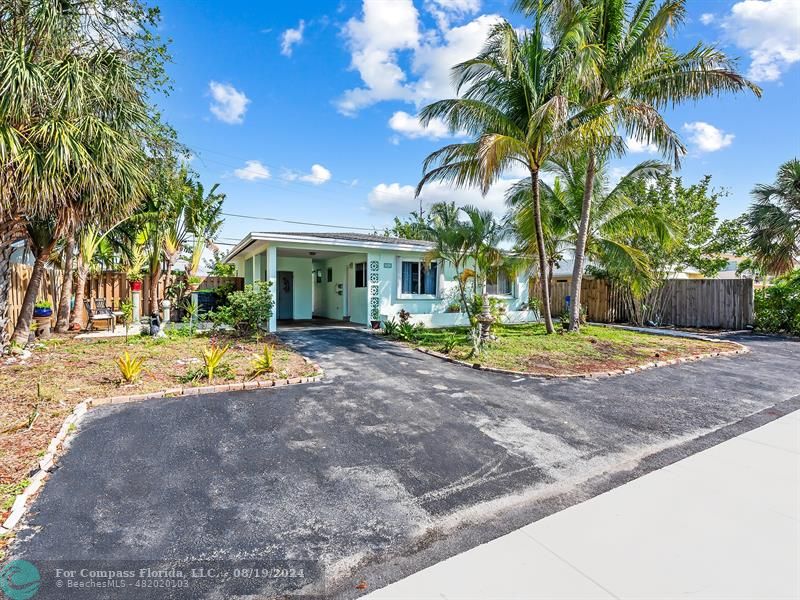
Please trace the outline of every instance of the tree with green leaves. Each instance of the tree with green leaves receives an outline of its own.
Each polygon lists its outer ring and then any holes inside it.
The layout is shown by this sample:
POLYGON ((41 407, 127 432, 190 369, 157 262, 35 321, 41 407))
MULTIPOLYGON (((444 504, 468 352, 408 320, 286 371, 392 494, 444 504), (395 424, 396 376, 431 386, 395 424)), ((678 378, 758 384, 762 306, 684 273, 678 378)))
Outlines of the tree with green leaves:
MULTIPOLYGON (((680 53, 671 48, 667 38, 685 19, 685 0, 637 0, 548 0, 546 12, 556 22, 570 21, 573 14, 588 10, 593 14, 586 42, 594 49, 593 69, 587 70, 578 87, 580 103, 586 112, 604 115, 631 138, 656 146, 678 166, 685 149, 677 135, 667 124, 659 112, 664 107, 725 92, 736 92, 748 89, 760 97, 762 90, 737 73, 735 62, 715 47, 699 43, 687 52, 680 53)), ((592 190, 598 162, 623 150, 618 140, 597 138, 596 143, 587 142, 588 158, 584 199, 578 233, 570 294, 572 299, 569 329, 578 330, 580 323, 580 297, 590 223, 592 190)), ((542 10, 543 0, 518 0, 516 4, 526 12, 535 14, 542 10)))
POLYGON ((187 198, 184 212, 187 230, 191 236, 189 260, 186 269, 187 278, 193 277, 197 272, 199 268, 203 250, 207 248, 212 250, 217 247, 213 244, 224 221, 222 210, 225 194, 217 192, 219 184, 214 184, 207 194, 201 183, 195 182, 187 198))
POLYGON ((784 274, 792 271, 800 261, 800 160, 795 158, 786 162, 779 168, 775 182, 771 184, 759 184, 752 191, 754 201, 745 217, 746 223, 750 229, 749 245, 758 268, 769 274, 784 274))
POLYGON ((157 118, 149 106, 148 90, 166 83, 163 66, 167 54, 156 32, 159 13, 136 0, 0 0, 0 157, 0 314, 0 346, 4 346, 7 317, 9 258, 8 247, 25 223, 38 219, 55 219, 55 238, 70 230, 70 224, 89 214, 121 216, 129 212, 139 203, 145 179, 146 150, 155 134, 157 118))
POLYGON ((474 137, 472 142, 451 144, 429 155, 424 162, 424 174, 416 189, 418 195, 429 182, 444 181, 457 187, 474 186, 486 193, 499 178, 514 167, 523 167, 530 177, 532 213, 540 274, 543 314, 547 333, 553 333, 546 265, 548 261, 541 215, 539 176, 542 167, 550 157, 573 151, 588 144, 596 145, 615 136, 614 125, 608 115, 593 108, 584 111, 580 105, 576 85, 592 67, 597 52, 585 42, 595 14, 592 8, 581 8, 556 21, 549 20, 540 6, 534 13, 534 24, 531 30, 521 32, 505 21, 493 26, 483 50, 478 56, 453 67, 453 75, 459 97, 435 102, 421 109, 420 120, 425 125, 436 119, 443 119, 452 132, 465 132, 474 137))

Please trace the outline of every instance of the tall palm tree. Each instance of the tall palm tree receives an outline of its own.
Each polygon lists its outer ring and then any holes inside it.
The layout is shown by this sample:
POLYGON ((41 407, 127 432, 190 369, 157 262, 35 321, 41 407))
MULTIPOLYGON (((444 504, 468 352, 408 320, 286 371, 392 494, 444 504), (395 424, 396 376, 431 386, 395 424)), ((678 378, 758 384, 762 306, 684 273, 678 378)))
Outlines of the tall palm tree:
POLYGON ((754 202, 746 215, 746 221, 751 230, 750 241, 751 250, 759 266, 770 274, 784 274, 795 268, 800 258, 800 160, 795 158, 788 161, 779 168, 775 182, 771 185, 759 184, 752 191, 754 202))
MULTIPOLYGON (((580 90, 581 103, 586 109, 606 113, 618 127, 637 140, 655 144, 677 166, 685 150, 677 135, 666 123, 658 111, 665 106, 724 92, 749 89, 760 97, 761 90, 741 76, 735 69, 735 62, 716 48, 699 43, 686 53, 678 53, 667 44, 667 37, 671 30, 681 24, 685 16, 685 0, 664 0, 659 4, 654 0, 549 0, 548 11, 555 20, 569 19, 574 12, 594 8, 596 17, 592 21, 588 42, 598 49, 594 75, 580 90)), ((592 190, 598 161, 614 149, 600 139, 600 144, 590 144, 584 197, 576 247, 570 295, 572 299, 570 329, 577 330, 579 326, 581 284, 585 266, 585 252, 590 224, 592 190)), ((517 5, 527 12, 534 13, 541 9, 541 0, 518 0, 517 5)))
MULTIPOLYGON (((55 235, 59 238, 76 218, 75 203, 81 203, 83 214, 116 215, 130 211, 139 200, 144 179, 145 147, 155 128, 145 91, 163 80, 164 51, 154 30, 158 16, 137 0, 34 0, 27 2, 0 0, 0 137, 0 246, 4 249, 23 219, 48 219, 57 214, 55 235)), ((0 252, 0 318, 5 319, 7 303, 8 252, 0 252)), ((5 346, 5 328, 0 326, 0 346, 5 346)))
POLYGON ((426 125, 434 119, 444 119, 452 131, 465 132, 475 137, 475 141, 449 145, 429 155, 424 162, 424 175, 417 187, 417 194, 430 181, 444 181, 456 186, 476 186, 486 193, 492 184, 513 166, 522 166, 530 175, 532 210, 539 260, 543 313, 547 333, 553 332, 546 268, 547 256, 541 216, 539 177, 541 168, 549 157, 587 144, 615 138, 613 123, 602 112, 581 110, 577 104, 576 83, 590 70, 595 53, 584 41, 593 17, 592 9, 580 9, 551 28, 546 24, 541 10, 536 12, 533 30, 520 33, 509 22, 501 22, 492 29, 484 49, 477 57, 455 66, 453 72, 460 98, 442 100, 426 106, 420 113, 420 121, 426 125))

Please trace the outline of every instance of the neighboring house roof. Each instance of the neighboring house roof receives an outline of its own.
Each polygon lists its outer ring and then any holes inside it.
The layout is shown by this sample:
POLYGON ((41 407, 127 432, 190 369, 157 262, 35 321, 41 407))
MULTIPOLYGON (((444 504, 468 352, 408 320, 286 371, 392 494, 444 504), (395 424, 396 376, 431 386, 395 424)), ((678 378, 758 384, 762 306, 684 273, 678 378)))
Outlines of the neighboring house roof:
POLYGON ((299 243, 304 244, 317 244, 327 246, 342 246, 389 250, 414 251, 425 251, 433 248, 434 243, 427 241, 385 236, 378 234, 370 234, 350 232, 338 232, 332 233, 322 232, 251 232, 240 241, 229 253, 226 257, 226 263, 254 243, 258 241, 299 243))

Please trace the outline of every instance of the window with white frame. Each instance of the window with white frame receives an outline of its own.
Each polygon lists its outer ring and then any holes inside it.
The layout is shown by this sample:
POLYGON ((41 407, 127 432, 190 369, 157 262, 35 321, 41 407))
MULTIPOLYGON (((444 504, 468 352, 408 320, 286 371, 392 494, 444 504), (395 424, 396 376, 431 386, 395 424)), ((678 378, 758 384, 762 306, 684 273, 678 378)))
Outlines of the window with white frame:
POLYGON ((513 292, 513 283, 512 279, 505 270, 501 269, 488 273, 487 280, 487 293, 490 295, 505 295, 510 296, 513 292))
POLYGON ((438 278, 438 266, 436 262, 432 262, 428 265, 423 261, 410 261, 402 260, 400 272, 401 279, 400 292, 405 295, 430 295, 434 296, 437 294, 438 278))

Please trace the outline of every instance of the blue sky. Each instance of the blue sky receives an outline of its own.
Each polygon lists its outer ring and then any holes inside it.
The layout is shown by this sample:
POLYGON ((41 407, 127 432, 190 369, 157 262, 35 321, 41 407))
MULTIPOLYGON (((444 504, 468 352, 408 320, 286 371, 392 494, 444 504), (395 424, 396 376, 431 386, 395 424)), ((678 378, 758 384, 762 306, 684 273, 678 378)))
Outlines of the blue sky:
MULTIPOLYGON (((192 165, 207 186, 217 181, 227 195, 226 212, 361 228, 381 228, 417 205, 410 190, 420 178, 422 161, 429 152, 452 140, 440 126, 422 130, 414 115, 424 103, 449 95, 447 76, 451 64, 476 54, 491 23, 500 15, 523 27, 526 19, 511 10, 511 2, 473 0, 383 0, 277 3, 273 2, 161 0, 163 37, 171 38, 173 92, 158 101, 164 115, 193 153, 192 165)), ((735 217, 745 209, 754 183, 771 181, 780 163, 800 153, 800 123, 797 99, 800 93, 800 0, 687 0, 688 20, 674 36, 673 45, 683 50, 697 42, 715 43, 740 60, 740 68, 765 89, 761 101, 748 94, 708 99, 666 111, 667 120, 690 149, 680 173, 690 183, 709 173, 715 186, 729 190, 719 209, 722 217, 735 217)), ((444 199, 501 209, 504 180, 483 199, 476 191, 433 188, 423 196, 425 203, 444 199)), ((232 218, 226 220, 221 241, 232 241, 252 230, 304 231, 323 228, 232 218)), ((632 143, 629 154, 613 164, 618 172, 654 155, 632 143)))

